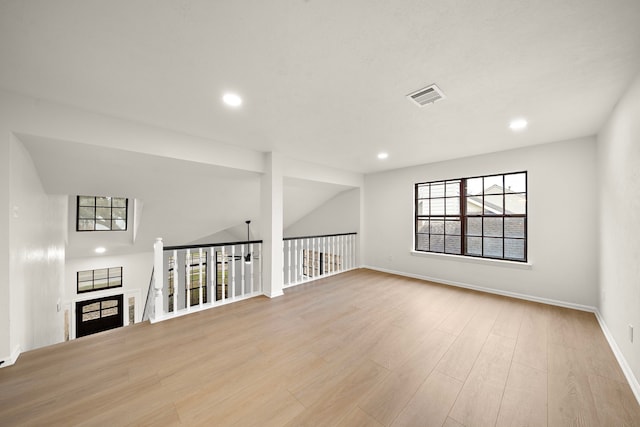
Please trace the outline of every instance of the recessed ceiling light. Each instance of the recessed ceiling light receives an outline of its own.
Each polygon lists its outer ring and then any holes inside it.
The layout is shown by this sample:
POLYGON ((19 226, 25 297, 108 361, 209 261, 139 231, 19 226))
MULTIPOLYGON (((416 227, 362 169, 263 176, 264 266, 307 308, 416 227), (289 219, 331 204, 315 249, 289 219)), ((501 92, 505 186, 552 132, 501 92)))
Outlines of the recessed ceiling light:
POLYGON ((378 159, 384 159, 388 158, 388 153, 385 152, 381 152, 377 155, 378 159))
POLYGON ((527 127, 528 123, 527 120, 521 118, 519 119, 515 119, 510 122, 509 127, 512 131, 519 131, 523 130, 527 127))
POLYGON ((105 253, 106 249, 107 248, 101 247, 97 247, 95 250, 96 253, 100 254, 105 253))
POLYGON ((223 102, 229 106, 234 107, 239 107, 242 103, 242 99, 239 95, 232 93, 227 93, 223 95, 223 102))

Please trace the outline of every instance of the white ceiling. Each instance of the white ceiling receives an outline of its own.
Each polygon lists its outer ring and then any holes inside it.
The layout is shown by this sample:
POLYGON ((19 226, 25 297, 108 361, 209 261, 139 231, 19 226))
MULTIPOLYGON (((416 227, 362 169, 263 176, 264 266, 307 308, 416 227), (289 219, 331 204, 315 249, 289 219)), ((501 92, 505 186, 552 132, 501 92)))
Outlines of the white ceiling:
MULTIPOLYGON (((70 233, 67 254, 69 258, 93 255, 95 246, 107 246, 110 254, 150 251, 156 237, 162 237, 166 245, 182 245, 236 227, 246 232, 245 220, 252 219, 252 238, 259 238, 260 198, 260 174, 212 165, 45 138, 22 134, 18 137, 30 153, 46 192, 50 194, 73 195, 107 195, 140 200, 143 204, 140 227, 135 244, 115 233, 70 233)), ((291 225, 322 204, 347 188, 343 186, 295 179, 286 179, 284 183, 284 227, 291 225)), ((246 239, 242 233, 236 240, 246 239)), ((76 216, 70 212, 71 222, 76 216)))
POLYGON ((640 0, 512 0, 456 1, 416 0, 379 1, 365 0, 336 1, 156 0, 124 1, 17 0, 0 3, 0 87, 106 114, 126 118, 261 151, 273 151, 350 171, 369 172, 595 134, 640 67, 640 0), (448 99, 421 109, 407 100, 404 95, 432 83, 437 83, 448 99), (240 110, 231 110, 221 105, 220 98, 225 90, 236 90, 246 101, 240 110), (507 128, 509 119, 520 115, 530 119, 528 131, 514 136, 507 128), (379 150, 389 151, 390 158, 381 162, 375 158, 379 150))

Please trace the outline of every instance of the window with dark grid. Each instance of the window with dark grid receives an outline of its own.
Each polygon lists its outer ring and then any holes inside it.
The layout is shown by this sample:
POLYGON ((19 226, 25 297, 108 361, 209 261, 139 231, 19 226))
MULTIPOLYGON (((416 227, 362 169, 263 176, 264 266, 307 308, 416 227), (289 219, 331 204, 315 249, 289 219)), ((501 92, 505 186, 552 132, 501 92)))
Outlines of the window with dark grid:
POLYGON ((77 231, 123 231, 127 230, 127 215, 128 199, 119 197, 87 196, 77 196, 77 231))
POLYGON ((527 262, 527 172, 512 173, 421 183, 415 184, 415 251, 422 251, 527 262))
POLYGON ((77 293, 81 293, 95 291, 112 288, 122 287, 122 267, 112 267, 92 270, 80 271, 77 272, 77 293))

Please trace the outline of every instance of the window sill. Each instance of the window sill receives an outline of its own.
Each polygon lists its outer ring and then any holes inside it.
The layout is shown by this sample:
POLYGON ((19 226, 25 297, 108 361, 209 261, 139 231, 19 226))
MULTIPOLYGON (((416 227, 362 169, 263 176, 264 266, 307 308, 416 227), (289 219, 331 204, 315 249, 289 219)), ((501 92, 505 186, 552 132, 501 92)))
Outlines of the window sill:
POLYGON ((467 263, 471 263, 518 269, 525 270, 530 270, 533 268, 533 264, 529 262, 522 262, 481 258, 457 255, 453 255, 441 253, 425 252, 410 250, 410 255, 414 256, 438 259, 456 261, 467 263))

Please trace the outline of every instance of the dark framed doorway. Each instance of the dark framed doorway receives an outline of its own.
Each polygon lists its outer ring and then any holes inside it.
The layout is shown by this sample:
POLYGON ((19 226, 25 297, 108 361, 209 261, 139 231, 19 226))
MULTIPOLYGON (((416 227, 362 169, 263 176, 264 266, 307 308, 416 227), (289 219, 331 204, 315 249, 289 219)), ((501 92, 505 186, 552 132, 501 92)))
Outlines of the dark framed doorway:
POLYGON ((123 294, 89 300, 76 302, 76 338, 96 333, 123 326, 124 319, 123 314, 123 294))

